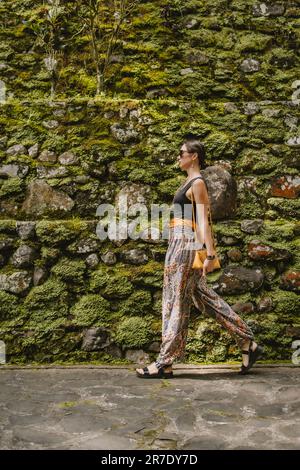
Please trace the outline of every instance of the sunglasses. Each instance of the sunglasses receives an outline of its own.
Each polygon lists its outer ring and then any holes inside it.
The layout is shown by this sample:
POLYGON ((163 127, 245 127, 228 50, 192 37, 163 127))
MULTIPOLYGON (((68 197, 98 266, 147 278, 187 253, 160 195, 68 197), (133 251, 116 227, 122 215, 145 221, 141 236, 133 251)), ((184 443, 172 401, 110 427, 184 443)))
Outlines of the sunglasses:
POLYGON ((182 158, 184 153, 192 153, 184 150, 180 150, 179 152, 180 158, 182 158))

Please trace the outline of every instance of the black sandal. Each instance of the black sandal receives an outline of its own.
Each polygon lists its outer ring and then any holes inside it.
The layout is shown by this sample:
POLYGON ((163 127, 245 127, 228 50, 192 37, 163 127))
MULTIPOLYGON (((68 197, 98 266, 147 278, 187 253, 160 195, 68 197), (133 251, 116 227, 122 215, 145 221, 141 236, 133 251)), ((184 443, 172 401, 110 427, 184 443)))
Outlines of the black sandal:
POLYGON ((143 378, 172 378, 173 376, 173 371, 169 372, 165 372, 164 367, 161 367, 159 368, 157 373, 150 373, 148 367, 144 367, 143 369, 144 373, 143 374, 139 373, 136 369, 136 373, 138 377, 143 378))
POLYGON ((254 351, 251 348, 253 342, 251 339, 249 347, 249 350, 242 350, 242 354, 247 354, 249 357, 248 361, 248 365, 246 367, 243 363, 239 372, 239 373, 243 375, 247 373, 252 367, 259 357, 263 354, 264 350, 264 348, 258 345, 254 351))

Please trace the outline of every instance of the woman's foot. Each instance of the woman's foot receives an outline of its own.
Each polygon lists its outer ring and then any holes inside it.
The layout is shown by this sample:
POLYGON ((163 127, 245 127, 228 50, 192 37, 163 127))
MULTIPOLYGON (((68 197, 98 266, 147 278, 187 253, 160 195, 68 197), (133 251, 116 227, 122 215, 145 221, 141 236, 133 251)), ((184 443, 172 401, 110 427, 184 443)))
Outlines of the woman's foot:
POLYGON ((153 363, 148 366, 144 368, 138 368, 137 367, 136 372, 139 377, 143 377, 147 378, 156 377, 163 378, 165 375, 165 377, 169 377, 173 376, 172 365, 164 366, 159 369, 157 367, 154 361, 153 363))
POLYGON ((257 360, 263 353, 264 352, 264 348, 263 347, 258 345, 252 340, 243 342, 243 347, 242 352, 243 362, 241 368, 239 372, 241 374, 247 374, 249 370, 250 370, 257 360))
MULTIPOLYGON (((243 343, 242 350, 244 350, 249 351, 249 347, 250 343, 252 343, 250 348, 253 352, 257 347, 257 343, 253 341, 251 342, 251 340, 248 340, 243 343)), ((247 367, 249 364, 249 354, 242 354, 242 362, 245 367, 247 367)))

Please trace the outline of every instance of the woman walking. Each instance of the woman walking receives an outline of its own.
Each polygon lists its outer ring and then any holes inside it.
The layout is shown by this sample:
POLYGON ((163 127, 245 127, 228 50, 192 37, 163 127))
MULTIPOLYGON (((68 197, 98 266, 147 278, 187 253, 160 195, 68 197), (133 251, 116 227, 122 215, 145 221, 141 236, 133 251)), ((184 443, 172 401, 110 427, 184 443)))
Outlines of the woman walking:
POLYGON ((196 140, 188 140, 182 145, 178 159, 180 169, 187 172, 187 181, 176 191, 173 202, 177 208, 174 212, 174 217, 169 226, 169 243, 165 259, 162 302, 162 342, 159 354, 156 360, 147 367, 135 369, 137 376, 143 378, 169 378, 173 376, 172 365, 175 359, 184 358, 190 312, 192 301, 199 310, 203 310, 217 321, 235 338, 242 353, 242 365, 239 373, 246 374, 263 352, 263 348, 254 341, 254 335, 250 328, 218 294, 206 284, 206 273, 212 270, 216 255, 211 227, 208 214, 209 208, 209 200, 206 184, 200 170, 205 168, 205 150, 203 144, 196 140), (195 255, 195 233, 192 228, 196 226, 197 239, 200 239, 198 231, 200 229, 207 251, 207 255, 202 268, 196 270, 192 268, 195 255), (196 225, 193 224, 192 217, 193 209, 191 200, 192 196, 197 210, 194 210, 196 225))

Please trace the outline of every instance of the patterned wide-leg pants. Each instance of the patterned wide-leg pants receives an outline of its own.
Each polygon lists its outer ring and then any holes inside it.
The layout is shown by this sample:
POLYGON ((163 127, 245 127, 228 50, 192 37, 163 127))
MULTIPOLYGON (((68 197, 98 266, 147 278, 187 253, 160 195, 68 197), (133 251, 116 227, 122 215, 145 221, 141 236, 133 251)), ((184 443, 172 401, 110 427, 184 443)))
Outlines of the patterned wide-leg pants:
POLYGON ((177 226, 170 228, 169 243, 165 258, 162 301, 162 342, 159 354, 155 362, 157 367, 173 364, 175 359, 180 359, 184 357, 188 330, 188 325, 192 303, 201 311, 212 317, 234 337, 238 345, 242 350, 242 343, 246 340, 254 339, 253 333, 248 325, 237 314, 206 282, 206 278, 202 274, 202 270, 193 270, 192 266, 195 254, 194 233, 190 227, 184 227, 177 226))

